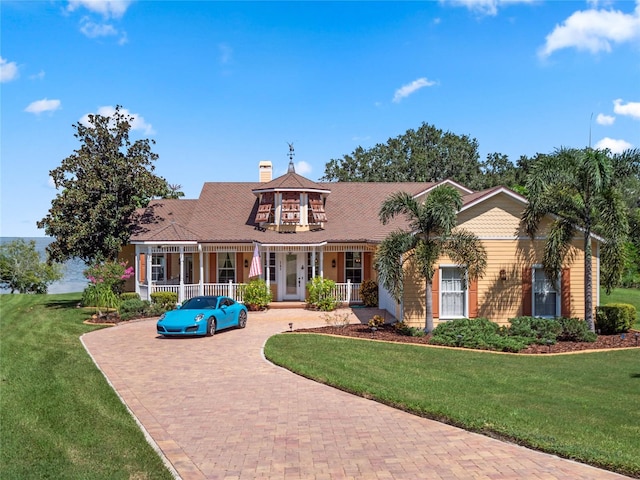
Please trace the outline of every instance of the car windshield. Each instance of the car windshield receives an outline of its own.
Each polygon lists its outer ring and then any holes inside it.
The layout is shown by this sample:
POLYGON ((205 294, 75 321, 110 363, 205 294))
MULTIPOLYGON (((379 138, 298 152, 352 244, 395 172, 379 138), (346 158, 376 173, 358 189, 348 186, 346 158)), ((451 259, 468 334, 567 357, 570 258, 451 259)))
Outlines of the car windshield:
POLYGON ((216 308, 218 299, 218 297, 195 297, 190 299, 181 306, 180 309, 199 309, 216 308))

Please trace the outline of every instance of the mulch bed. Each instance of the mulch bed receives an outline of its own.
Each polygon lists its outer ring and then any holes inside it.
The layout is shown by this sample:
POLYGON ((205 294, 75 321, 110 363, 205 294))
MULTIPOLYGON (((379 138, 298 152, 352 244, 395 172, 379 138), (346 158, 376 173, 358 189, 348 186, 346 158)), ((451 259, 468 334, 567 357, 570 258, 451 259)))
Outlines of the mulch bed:
MULTIPOLYGON (((615 349, 628 348, 640 346, 640 332, 631 330, 622 337, 621 335, 598 335, 596 342, 558 342, 554 345, 549 346, 543 345, 532 345, 518 353, 522 354, 533 354, 566 353, 590 350, 615 349), (635 338, 637 333, 639 337, 635 338)), ((355 324, 345 326, 329 326, 294 330, 297 332, 316 333, 393 342, 426 345, 430 343, 431 335, 429 334, 422 337, 414 337, 397 334, 389 324, 378 328, 374 333, 367 325, 355 324)))

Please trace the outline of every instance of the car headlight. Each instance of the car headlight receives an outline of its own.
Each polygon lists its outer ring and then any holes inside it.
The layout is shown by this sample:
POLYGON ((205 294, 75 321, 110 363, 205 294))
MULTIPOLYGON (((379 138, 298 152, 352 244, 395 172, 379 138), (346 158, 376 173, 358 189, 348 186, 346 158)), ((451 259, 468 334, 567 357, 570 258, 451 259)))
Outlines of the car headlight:
POLYGON ((195 321, 199 321, 203 319, 205 314, 201 313, 197 315, 196 314, 195 321))
POLYGON ((158 320, 159 322, 165 319, 166 315, 164 312, 159 318, 158 320))

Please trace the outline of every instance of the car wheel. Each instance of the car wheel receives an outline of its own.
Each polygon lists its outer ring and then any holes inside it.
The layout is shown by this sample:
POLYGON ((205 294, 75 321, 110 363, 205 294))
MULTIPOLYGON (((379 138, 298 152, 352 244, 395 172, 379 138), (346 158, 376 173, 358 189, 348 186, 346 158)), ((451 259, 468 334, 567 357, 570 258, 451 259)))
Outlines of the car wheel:
POLYGON ((241 310, 238 317, 238 328, 245 328, 247 323, 247 312, 243 310, 241 310))
POLYGON ((215 334, 216 330, 216 322, 215 318, 212 317, 208 319, 207 326, 207 331, 206 336, 212 336, 215 334))

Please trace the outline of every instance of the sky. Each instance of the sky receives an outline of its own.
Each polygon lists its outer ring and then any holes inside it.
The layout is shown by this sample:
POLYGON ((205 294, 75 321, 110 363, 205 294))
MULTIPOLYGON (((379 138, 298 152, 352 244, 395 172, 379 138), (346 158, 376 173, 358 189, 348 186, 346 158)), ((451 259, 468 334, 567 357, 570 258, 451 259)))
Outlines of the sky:
POLYGON ((317 181, 331 159, 339 159, 361 146, 366 149, 426 124, 478 140, 481 159, 494 152, 506 154, 511 161, 564 147, 598 147, 616 152, 640 147, 640 1, 461 0, 413 2, 311 2, 111 1, 107 0, 33 1, 2 0, 0 10, 0 236, 45 236, 35 223, 45 217, 57 193, 48 174, 80 146, 73 127, 91 113, 109 115, 118 104, 134 117, 131 139, 154 139, 155 173, 181 186, 186 198, 197 198, 205 181, 258 181, 258 162, 272 160, 276 177, 287 172, 289 143, 294 143, 296 172, 317 181))

